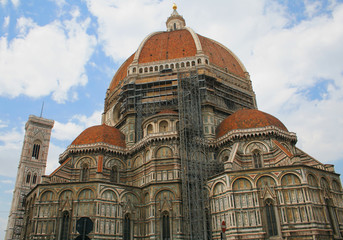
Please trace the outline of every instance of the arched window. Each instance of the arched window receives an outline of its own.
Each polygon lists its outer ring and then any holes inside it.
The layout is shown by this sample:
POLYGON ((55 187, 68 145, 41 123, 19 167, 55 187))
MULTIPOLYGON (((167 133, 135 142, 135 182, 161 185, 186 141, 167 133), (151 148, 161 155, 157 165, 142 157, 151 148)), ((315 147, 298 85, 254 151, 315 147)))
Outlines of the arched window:
POLYGON ((169 213, 165 211, 164 213, 163 211, 162 222, 162 240, 169 240, 171 239, 170 232, 170 220, 169 213))
POLYGON ((191 64, 193 66, 195 66, 195 61, 192 61, 191 64))
POLYGON ((33 184, 36 184, 37 178, 37 174, 34 174, 32 181, 33 184))
POLYGON ((281 185, 284 186, 289 186, 300 185, 300 180, 296 175, 292 174, 287 174, 283 176, 281 181, 281 185))
POLYGON ((316 187, 318 186, 316 178, 311 174, 309 174, 307 180, 308 180, 308 184, 311 186, 316 187))
POLYGON ((155 66, 154 69, 156 71, 158 71, 158 66, 155 66))
POLYGON ((152 124, 149 124, 147 128, 147 133, 148 135, 153 133, 153 128, 152 124))
POLYGON ((89 170, 88 163, 87 165, 86 163, 82 165, 81 174, 81 181, 88 181, 89 175, 89 170))
POLYGON ((224 187, 223 183, 217 183, 214 188, 213 193, 214 197, 215 196, 222 194, 224 191, 224 187))
POLYGON ((251 183, 246 179, 244 178, 240 178, 236 180, 235 181, 233 184, 233 190, 237 191, 242 190, 247 190, 252 188, 252 187, 251 183))
POLYGON ((320 181, 320 184, 323 190, 329 190, 330 189, 328 181, 324 178, 322 177, 320 181))
POLYGON ((70 218, 69 213, 68 211, 64 211, 62 214, 61 231, 60 240, 68 240, 69 238, 69 224, 70 218))
POLYGON ((133 73, 136 73, 136 68, 134 66, 133 71, 133 73))
POLYGON ((156 157, 159 158, 171 157, 172 155, 172 150, 168 147, 161 147, 161 149, 160 147, 156 153, 156 157))
POLYGON ((29 172, 26 177, 26 183, 30 183, 31 175, 31 173, 29 172))
POLYGON ((149 69, 149 72, 153 72, 153 68, 152 65, 149 69))
POLYGON ((201 60, 200 57, 197 61, 198 64, 201 64, 201 60))
POLYGON ((40 148, 40 144, 34 144, 33 147, 32 154, 32 158, 37 159, 38 159, 39 155, 40 148))
POLYGON ((117 183, 118 181, 118 170, 116 166, 113 166, 111 170, 110 177, 110 181, 114 183, 117 183))
POLYGON ((274 207, 273 202, 271 199, 266 199, 265 203, 265 207, 267 222, 267 232, 269 236, 274 236, 278 235, 277 225, 276 220, 274 207))
POLYGON ((179 66, 179 63, 176 63, 176 67, 178 70, 179 66))
POLYGON ((132 239, 130 237, 131 234, 130 233, 130 218, 128 214, 126 214, 124 218, 123 235, 123 240, 128 240, 132 239))
POLYGON ((268 176, 262 176, 262 177, 258 179, 257 183, 257 187, 260 189, 264 189, 266 187, 270 187, 268 188, 275 187, 276 185, 276 183, 274 179, 268 176))
POLYGON ((262 166, 262 162, 261 155, 259 151, 254 151, 253 153, 253 157, 254 167, 257 168, 261 168, 262 166))
POLYGON ((181 64, 182 69, 184 66, 185 68, 185 63, 183 61, 181 64))
POLYGON ((168 130, 168 122, 166 121, 161 121, 159 125, 159 132, 167 132, 168 130))

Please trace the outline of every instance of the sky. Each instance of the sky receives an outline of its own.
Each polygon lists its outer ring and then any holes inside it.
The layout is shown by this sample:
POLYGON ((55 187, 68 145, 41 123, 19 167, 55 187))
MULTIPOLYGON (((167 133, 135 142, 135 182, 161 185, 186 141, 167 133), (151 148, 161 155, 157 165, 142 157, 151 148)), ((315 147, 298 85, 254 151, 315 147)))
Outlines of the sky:
POLYGON ((146 36, 153 32, 166 30, 165 22, 172 12, 173 1, 177 4, 179 14, 185 18, 187 26, 192 28, 195 32, 224 44, 239 57, 250 74, 259 109, 275 116, 282 121, 291 132, 296 132, 298 139, 298 147, 321 162, 335 165, 336 172, 343 174, 343 0, 195 0, 75 0, 71 1, 59 0, 0 0, 0 165, 0 240, 4 237, 24 134, 24 126, 30 114, 40 116, 43 105, 42 117, 56 121, 52 133, 46 174, 51 173, 58 165, 58 157, 75 138, 87 127, 100 124, 106 90, 113 76, 122 63, 135 51, 146 36))

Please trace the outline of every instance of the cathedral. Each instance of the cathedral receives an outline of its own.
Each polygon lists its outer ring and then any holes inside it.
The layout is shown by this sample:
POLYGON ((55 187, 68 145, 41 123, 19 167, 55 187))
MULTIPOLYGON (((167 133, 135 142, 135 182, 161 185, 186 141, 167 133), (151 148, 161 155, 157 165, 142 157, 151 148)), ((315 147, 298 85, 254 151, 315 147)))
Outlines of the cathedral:
MULTIPOLYGON (((20 221, 15 212, 19 197, 12 206, 6 239, 54 239, 58 240, 81 239, 125 239, 159 239, 163 240, 180 239, 318 239, 343 239, 343 194, 339 174, 335 173, 333 165, 322 163, 296 147, 297 136, 275 117, 257 109, 256 99, 249 73, 236 55, 225 46, 216 41, 198 34, 188 27, 174 4, 172 13, 166 21, 166 31, 155 32, 147 36, 116 72, 106 92, 102 124, 84 129, 59 157, 60 166, 49 175, 38 175, 33 184, 33 172, 24 170, 18 175, 15 192, 24 186, 31 186, 22 197, 20 221), (92 223, 88 233, 80 232, 80 219, 87 219, 92 223), (17 219, 17 232, 13 227, 17 219)), ((39 135, 31 134, 30 142, 25 145, 25 153, 29 155, 24 164, 46 162, 46 144, 39 135), (45 154, 38 154, 42 143, 45 149, 45 154)), ((53 122, 45 120, 48 130, 49 139, 53 122)))

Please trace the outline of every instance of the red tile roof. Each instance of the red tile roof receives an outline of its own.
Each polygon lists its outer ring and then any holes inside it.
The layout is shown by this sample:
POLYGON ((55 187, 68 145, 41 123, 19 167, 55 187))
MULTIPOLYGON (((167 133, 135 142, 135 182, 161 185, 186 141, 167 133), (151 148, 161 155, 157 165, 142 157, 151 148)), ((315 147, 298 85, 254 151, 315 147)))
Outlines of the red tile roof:
POLYGON ((193 38, 190 32, 185 29, 181 29, 183 30, 179 30, 168 32, 164 32, 154 35, 147 40, 141 50, 138 61, 140 63, 146 63, 150 62, 161 61, 169 59, 174 59, 195 56, 197 51, 195 43, 193 38))
POLYGON ((288 131, 282 122, 275 117, 271 115, 261 111, 254 109, 242 109, 237 111, 233 114, 229 116, 221 122, 217 128, 217 138, 221 137, 230 131, 238 129, 242 129, 259 128, 269 126, 273 126, 277 127, 282 130, 288 131))
POLYGON ((125 147, 126 146, 125 141, 125 135, 118 130, 114 127, 106 126, 108 125, 102 124, 104 125, 99 125, 90 127, 84 130, 71 144, 72 145, 81 145, 97 143, 105 143, 121 147, 125 147))
POLYGON ((199 39, 201 43, 204 54, 208 56, 211 63, 215 65, 225 69, 226 68, 228 72, 232 73, 239 76, 243 78, 245 78, 245 74, 239 63, 233 55, 223 47, 216 42, 208 38, 202 36, 198 34, 199 39))
POLYGON ((124 79, 127 75, 127 71, 129 66, 132 62, 135 54, 132 54, 121 66, 117 71, 112 80, 109 87, 109 90, 112 91, 117 87, 120 81, 124 79))
MULTIPOLYGON (((180 29, 182 30, 169 31, 153 34, 145 42, 142 47, 138 57, 138 64, 151 63, 158 61, 162 61, 170 59, 180 59, 190 57, 194 57, 197 53, 196 45, 192 35, 188 29, 180 29)), ((222 68, 226 68, 228 72, 243 78, 246 77, 243 69, 238 61, 233 54, 224 47, 215 41, 197 34, 204 54, 208 56, 210 63, 222 68)), ((133 54, 121 65, 111 82, 109 88, 112 92, 122 79, 124 79, 127 75, 128 68, 134 58, 135 54, 133 54)))

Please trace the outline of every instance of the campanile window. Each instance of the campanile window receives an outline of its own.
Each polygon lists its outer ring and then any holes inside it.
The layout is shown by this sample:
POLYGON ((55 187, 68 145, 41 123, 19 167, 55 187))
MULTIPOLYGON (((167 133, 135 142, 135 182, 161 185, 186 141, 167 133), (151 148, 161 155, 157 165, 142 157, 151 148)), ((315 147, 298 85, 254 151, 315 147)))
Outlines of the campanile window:
POLYGON ((32 152, 32 158, 37 159, 38 159, 39 156, 40 146, 39 144, 34 144, 32 152))

